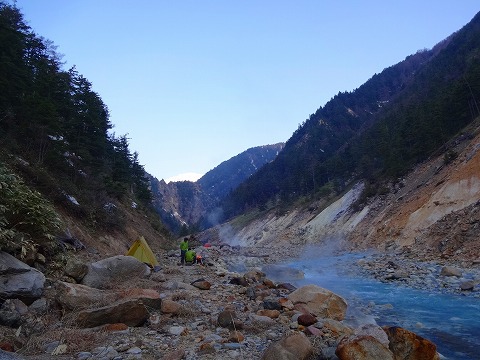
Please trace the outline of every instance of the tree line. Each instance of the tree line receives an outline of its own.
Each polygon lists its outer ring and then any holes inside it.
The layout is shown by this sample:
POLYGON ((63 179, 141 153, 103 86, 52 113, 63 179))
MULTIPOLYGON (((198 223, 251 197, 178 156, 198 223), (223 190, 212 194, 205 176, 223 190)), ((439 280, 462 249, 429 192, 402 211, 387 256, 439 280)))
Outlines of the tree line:
POLYGON ((34 187, 56 204, 61 204, 73 214, 86 219, 95 227, 122 226, 122 215, 112 204, 116 201, 130 201, 137 206, 151 207, 151 193, 143 166, 139 163, 138 154, 130 150, 127 136, 113 134, 108 107, 92 88, 91 82, 74 67, 66 70, 61 56, 52 42, 38 35, 28 26, 16 5, 0 0, 0 144, 0 161, 22 175, 26 182, 34 187), (72 203, 71 198, 76 199, 80 206, 72 203))

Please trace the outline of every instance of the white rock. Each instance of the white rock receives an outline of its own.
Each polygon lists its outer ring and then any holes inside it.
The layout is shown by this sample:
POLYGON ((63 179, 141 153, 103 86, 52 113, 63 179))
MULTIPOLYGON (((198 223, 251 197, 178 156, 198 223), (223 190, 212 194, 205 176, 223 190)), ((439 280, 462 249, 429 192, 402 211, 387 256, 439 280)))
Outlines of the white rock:
POLYGON ((184 332, 185 328, 186 327, 180 326, 173 326, 169 328, 169 333, 173 335, 180 335, 184 332))

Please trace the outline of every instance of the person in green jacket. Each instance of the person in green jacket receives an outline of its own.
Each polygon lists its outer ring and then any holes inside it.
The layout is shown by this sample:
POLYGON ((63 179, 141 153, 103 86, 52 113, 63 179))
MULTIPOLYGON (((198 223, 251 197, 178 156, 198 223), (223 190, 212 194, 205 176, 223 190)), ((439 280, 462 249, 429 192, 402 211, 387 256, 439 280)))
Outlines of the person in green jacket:
POLYGON ((185 259, 186 265, 192 265, 194 264, 196 259, 196 255, 195 251, 190 248, 189 248, 187 252, 185 254, 185 259))
POLYGON ((180 244, 181 256, 180 254, 181 260, 181 264, 182 266, 185 262, 185 255, 187 251, 189 248, 188 238, 186 237, 185 236, 183 240, 180 244))

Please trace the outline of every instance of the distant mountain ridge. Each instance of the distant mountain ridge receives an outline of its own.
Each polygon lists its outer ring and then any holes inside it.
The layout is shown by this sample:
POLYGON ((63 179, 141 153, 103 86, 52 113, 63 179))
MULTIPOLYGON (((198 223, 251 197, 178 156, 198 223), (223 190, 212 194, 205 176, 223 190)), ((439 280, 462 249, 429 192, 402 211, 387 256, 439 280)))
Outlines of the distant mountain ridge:
POLYGON ((226 196, 243 182, 266 164, 274 160, 284 147, 284 142, 275 144, 253 147, 223 162, 208 172, 195 182, 187 181, 180 181, 167 183, 163 180, 159 180, 150 175, 150 180, 154 206, 168 228, 175 233, 181 233, 193 228, 205 228, 216 222, 212 219, 217 204, 226 196))
POLYGON ((273 161, 283 148, 285 143, 278 143, 273 145, 267 145, 251 148, 241 153, 222 163, 202 176, 197 182, 206 192, 208 196, 218 200, 224 197, 246 179, 255 173, 267 163, 273 161))

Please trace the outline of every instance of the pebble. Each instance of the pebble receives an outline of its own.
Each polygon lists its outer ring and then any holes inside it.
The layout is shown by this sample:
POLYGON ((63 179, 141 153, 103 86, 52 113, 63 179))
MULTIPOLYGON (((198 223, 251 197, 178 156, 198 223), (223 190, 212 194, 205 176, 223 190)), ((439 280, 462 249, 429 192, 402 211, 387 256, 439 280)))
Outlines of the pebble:
POLYGON ((169 328, 169 333, 173 335, 180 335, 185 331, 185 327, 181 326, 173 326, 169 328))
POLYGON ((128 355, 129 354, 141 354, 142 352, 142 350, 138 347, 134 347, 127 350, 128 355))
POLYGON ((76 358, 79 360, 85 360, 90 358, 94 355, 92 353, 88 352, 81 352, 79 353, 78 353, 76 358))

